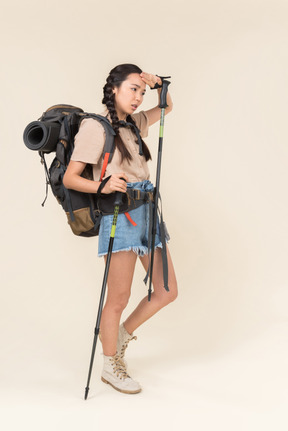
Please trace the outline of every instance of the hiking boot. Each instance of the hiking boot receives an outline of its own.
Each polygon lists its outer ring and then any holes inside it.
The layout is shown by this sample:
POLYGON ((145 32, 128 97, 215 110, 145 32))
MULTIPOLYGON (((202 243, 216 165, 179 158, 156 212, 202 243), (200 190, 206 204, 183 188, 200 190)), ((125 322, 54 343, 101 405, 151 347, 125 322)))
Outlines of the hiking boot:
POLYGON ((113 356, 104 356, 104 365, 102 373, 101 379, 104 383, 109 384, 115 389, 123 393, 130 394, 136 394, 141 391, 141 387, 138 382, 134 381, 128 374, 124 363, 117 354, 113 356))
MULTIPOLYGON (((123 323, 122 323, 119 328, 118 338, 117 343, 117 353, 122 360, 124 360, 125 351, 126 351, 129 342, 134 339, 137 340, 137 337, 132 335, 134 334, 133 333, 130 335, 125 328, 123 323)), ((127 366, 126 361, 124 361, 126 366, 127 366)))

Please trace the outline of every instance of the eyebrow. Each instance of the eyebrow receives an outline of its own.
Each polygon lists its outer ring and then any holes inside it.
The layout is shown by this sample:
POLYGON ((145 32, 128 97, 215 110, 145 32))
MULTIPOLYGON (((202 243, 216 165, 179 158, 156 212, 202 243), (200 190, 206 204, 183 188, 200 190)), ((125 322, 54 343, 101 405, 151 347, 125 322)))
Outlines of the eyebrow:
MULTIPOLYGON (((130 84, 135 86, 137 87, 140 88, 142 87, 136 84, 130 84)), ((146 89, 142 90, 145 92, 146 92, 146 89)))

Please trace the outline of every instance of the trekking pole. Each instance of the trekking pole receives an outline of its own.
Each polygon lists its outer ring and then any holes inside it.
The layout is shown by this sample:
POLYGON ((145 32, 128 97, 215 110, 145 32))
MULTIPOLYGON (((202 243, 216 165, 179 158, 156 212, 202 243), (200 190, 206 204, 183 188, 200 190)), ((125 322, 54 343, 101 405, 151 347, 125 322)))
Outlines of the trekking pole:
POLYGON ((100 324, 103 306, 105 295, 109 269, 112 253, 113 245, 115 234, 118 215, 119 211, 119 207, 122 202, 122 198, 123 194, 120 192, 116 192, 115 198, 113 220, 110 235, 107 258, 105 268, 100 299, 95 329, 94 330, 94 336, 91 356, 88 376, 87 385, 85 389, 85 401, 88 396, 90 380, 93 366, 94 358, 98 336, 100 331, 100 324))
MULTIPOLYGON (((167 97, 168 87, 171 82, 164 78, 171 78, 170 76, 168 77, 160 77, 162 80, 162 87, 160 95, 160 104, 161 112, 160 125, 159 136, 158 153, 156 175, 156 181, 154 195, 153 221, 152 228, 151 251, 150 266, 148 298, 148 302, 151 300, 152 286, 152 279, 154 258, 155 238, 156 234, 157 218, 157 213, 159 196, 160 180, 161 165, 162 153, 163 135, 164 125, 165 109, 168 107, 167 102, 167 97)), ((153 88, 159 88, 157 85, 153 88)))

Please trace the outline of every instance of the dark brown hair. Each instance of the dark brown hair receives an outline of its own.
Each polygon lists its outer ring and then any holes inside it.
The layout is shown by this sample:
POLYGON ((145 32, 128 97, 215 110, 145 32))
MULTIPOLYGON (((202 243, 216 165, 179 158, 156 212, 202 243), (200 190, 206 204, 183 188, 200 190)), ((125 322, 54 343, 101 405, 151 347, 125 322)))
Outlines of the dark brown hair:
MULTIPOLYGON (((103 98, 102 103, 105 104, 110 114, 112 126, 116 133, 115 140, 115 146, 120 150, 122 161, 126 158, 129 162, 133 158, 123 142, 119 133, 120 126, 119 121, 115 107, 115 96, 113 92, 113 88, 115 87, 119 88, 123 81, 127 79, 128 75, 132 73, 136 73, 140 74, 142 71, 138 66, 131 64, 121 64, 112 69, 107 77, 105 86, 103 88, 104 97, 103 98)), ((147 162, 151 157, 150 151, 145 143, 141 138, 142 141, 143 153, 144 156, 147 162)), ((128 115, 126 121, 136 125, 134 120, 133 120, 132 116, 128 115)))

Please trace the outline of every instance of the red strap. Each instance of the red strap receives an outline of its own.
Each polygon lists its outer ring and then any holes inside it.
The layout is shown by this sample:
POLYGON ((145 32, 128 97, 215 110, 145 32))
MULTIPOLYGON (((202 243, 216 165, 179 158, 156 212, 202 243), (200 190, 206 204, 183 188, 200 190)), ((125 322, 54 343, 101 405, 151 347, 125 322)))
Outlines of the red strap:
POLYGON ((129 221, 133 226, 137 226, 137 223, 134 222, 131 217, 129 213, 125 212, 125 215, 129 221))
POLYGON ((102 181, 104 175, 107 167, 110 154, 111 153, 106 152, 104 158, 104 160, 102 169, 100 177, 100 180, 98 181, 102 181))

